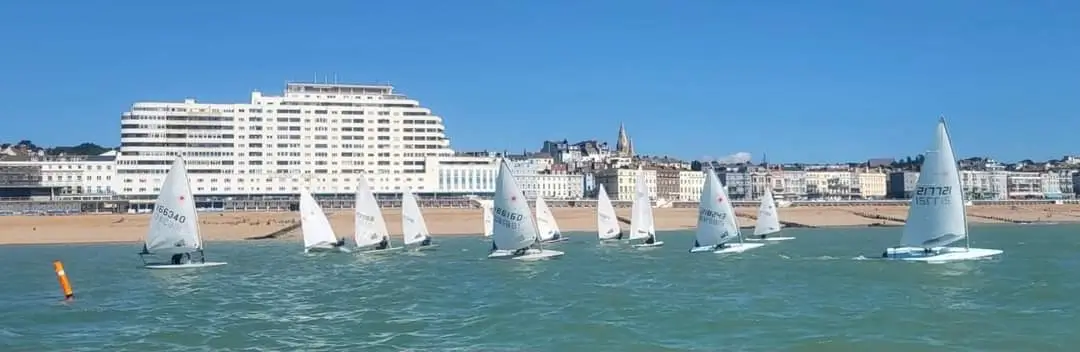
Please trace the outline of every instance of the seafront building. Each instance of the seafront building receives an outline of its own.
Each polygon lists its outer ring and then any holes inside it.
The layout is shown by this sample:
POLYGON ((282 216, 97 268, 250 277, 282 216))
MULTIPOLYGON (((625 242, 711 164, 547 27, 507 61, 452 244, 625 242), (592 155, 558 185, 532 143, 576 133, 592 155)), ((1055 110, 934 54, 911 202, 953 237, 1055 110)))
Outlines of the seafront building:
POLYGON ((0 194, 0 197, 13 198, 33 198, 48 199, 59 196, 69 196, 87 198, 110 196, 114 194, 114 184, 116 151, 97 156, 61 156, 25 155, 5 157, 0 164, 0 184, 10 186, 27 186, 16 191, 13 187, 5 194, 0 194))
MULTIPOLYGON (((393 205, 402 190, 410 189, 423 200, 446 200, 460 206, 475 197, 491 197, 501 159, 507 161, 527 198, 542 196, 551 200, 595 199, 597 187, 603 184, 612 200, 631 202, 638 167, 642 165, 651 198, 660 206, 673 202, 697 202, 704 182, 704 173, 677 159, 638 156, 625 126, 620 126, 613 150, 604 141, 545 141, 537 153, 454 152, 443 119, 417 100, 382 84, 287 83, 281 96, 252 92, 249 101, 241 103, 204 103, 191 99, 175 102, 138 102, 121 115, 121 148, 99 156, 46 156, 42 153, 21 153, 10 147, 0 151, 0 199, 130 199, 142 211, 150 206, 175 156, 184 155, 197 202, 205 208, 230 208, 225 204, 239 202, 242 209, 264 207, 263 202, 291 202, 302 187, 309 188, 318 197, 348 203, 360 178, 365 177, 379 198, 393 205)), ((727 164, 710 163, 734 200, 756 201, 769 189, 779 199, 795 201, 910 199, 919 173, 909 171, 884 173, 891 159, 858 164, 764 167, 747 163, 727 164)), ((1035 163, 1004 166, 987 158, 962 159, 961 182, 969 199, 984 200, 1074 198, 1080 184, 1076 171, 1035 163)), ((1080 164, 1079 158, 1066 159, 1064 165, 1080 164)))

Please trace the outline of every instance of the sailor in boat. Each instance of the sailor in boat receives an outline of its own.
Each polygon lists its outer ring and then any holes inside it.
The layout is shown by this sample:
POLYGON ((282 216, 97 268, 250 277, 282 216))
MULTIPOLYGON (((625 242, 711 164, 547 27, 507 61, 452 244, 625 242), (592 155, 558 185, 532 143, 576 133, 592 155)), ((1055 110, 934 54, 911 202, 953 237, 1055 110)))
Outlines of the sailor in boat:
POLYGON ((191 263, 191 258, 190 253, 180 253, 178 254, 174 254, 171 258, 171 263, 174 265, 179 265, 187 263, 191 263), (185 259, 186 256, 186 261, 185 259))
POLYGON ((375 248, 376 250, 380 250, 387 249, 389 245, 389 242, 387 237, 383 237, 383 239, 377 244, 375 248))
POLYGON ((529 247, 524 247, 526 248, 521 248, 514 251, 513 254, 514 255, 520 256, 521 255, 525 255, 528 248, 529 247))
POLYGON ((550 240, 551 241, 559 240, 561 237, 561 233, 556 231, 552 231, 552 235, 553 234, 550 240))
POLYGON ((340 238, 337 242, 332 244, 333 247, 336 248, 343 247, 345 244, 345 240, 343 237, 341 240, 340 238))
POLYGON ((654 244, 655 242, 655 236, 651 234, 646 238, 644 242, 646 244, 654 244))
POLYGON ((622 240, 624 236, 623 232, 621 231, 620 231, 617 236, 613 237, 617 240, 622 240))
POLYGON ((498 250, 497 246, 493 241, 492 245, 491 252, 494 252, 498 250))
POLYGON ((431 238, 429 235, 428 237, 424 237, 426 238, 420 242, 420 246, 430 246, 431 244, 431 238))

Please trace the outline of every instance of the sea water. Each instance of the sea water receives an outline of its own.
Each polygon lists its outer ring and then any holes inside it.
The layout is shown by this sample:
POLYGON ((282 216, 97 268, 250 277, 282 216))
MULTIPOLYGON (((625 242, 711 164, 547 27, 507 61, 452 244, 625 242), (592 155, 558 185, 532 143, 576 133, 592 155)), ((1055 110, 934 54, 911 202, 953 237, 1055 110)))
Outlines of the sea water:
POLYGON ((1072 351, 1080 342, 1080 283, 1080 225, 1030 226, 972 226, 974 246, 1006 250, 999 259, 946 264, 887 262, 874 259, 901 236, 898 228, 791 229, 782 235, 798 237, 737 255, 687 254, 694 240, 690 231, 659 233, 666 246, 642 251, 623 244, 599 244, 593 234, 569 234, 572 241, 549 247, 567 252, 561 259, 539 262, 485 259, 490 243, 479 236, 435 239, 441 247, 431 252, 371 256, 337 253, 304 255, 299 241, 256 241, 207 244, 208 259, 229 262, 228 266, 180 271, 140 269, 139 244, 0 246, 0 351, 703 351, 1072 351), (75 292, 75 301, 64 303, 50 263, 62 259, 75 292))

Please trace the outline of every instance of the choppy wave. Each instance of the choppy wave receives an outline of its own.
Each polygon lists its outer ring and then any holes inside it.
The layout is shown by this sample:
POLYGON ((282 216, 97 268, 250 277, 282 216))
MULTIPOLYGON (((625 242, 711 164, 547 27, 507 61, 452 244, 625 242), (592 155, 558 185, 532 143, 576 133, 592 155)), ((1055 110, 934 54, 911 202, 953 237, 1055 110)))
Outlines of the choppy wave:
POLYGON ((982 245, 1006 249, 1007 257, 996 261, 930 265, 896 265, 857 255, 883 248, 896 238, 859 236, 859 229, 794 231, 799 238, 734 255, 686 254, 692 239, 684 234, 660 234, 667 246, 644 252, 622 245, 598 244, 591 235, 554 246, 568 254, 561 259, 534 263, 483 259, 489 243, 479 238, 440 238, 441 247, 433 252, 371 256, 337 253, 304 256, 296 243, 283 242, 213 243, 207 252, 212 259, 228 261, 230 265, 194 271, 157 271, 140 269, 129 245, 0 247, 0 347, 4 351, 89 350, 142 351, 384 351, 569 351, 586 349, 659 351, 818 350, 825 351, 899 349, 944 350, 954 348, 959 335, 969 350, 1066 350, 1077 315, 1076 245, 1064 240, 1075 228, 1047 227, 1044 234, 1025 238, 1026 246, 1010 248, 1009 227, 996 228, 978 239, 982 245), (63 259, 77 294, 74 303, 58 304, 58 292, 49 262, 53 258, 63 259))

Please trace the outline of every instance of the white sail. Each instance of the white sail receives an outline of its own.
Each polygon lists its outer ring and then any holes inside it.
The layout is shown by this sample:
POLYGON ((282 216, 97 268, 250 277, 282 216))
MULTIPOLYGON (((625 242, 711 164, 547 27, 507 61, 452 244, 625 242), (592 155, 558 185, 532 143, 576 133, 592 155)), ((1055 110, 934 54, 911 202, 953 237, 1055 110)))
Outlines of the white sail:
POLYGON ((602 183, 599 187, 597 210, 597 221, 598 235, 601 240, 609 239, 613 239, 617 237, 621 231, 616 212, 606 191, 602 183))
POLYGON ((779 221, 778 213, 774 197, 771 191, 770 187, 766 187, 765 193, 761 201, 758 212, 754 235, 766 235, 778 232, 781 230, 781 225, 779 221))
POLYGON ((493 233, 493 225, 494 221, 493 208, 493 204, 489 201, 483 201, 481 204, 483 215, 483 235, 486 237, 491 237, 493 233))
POLYGON ((356 192, 355 207, 355 237, 356 246, 361 248, 368 247, 378 244, 385 238, 389 242, 389 232, 384 218, 375 197, 368 184, 365 176, 361 176, 356 192))
POLYGON ((729 209, 730 201, 726 196, 722 185, 712 169, 707 169, 705 183, 699 200, 699 216, 695 240, 697 247, 708 247, 727 242, 735 238, 737 231, 731 220, 734 215, 729 209))
POLYGON ((181 157, 177 157, 172 164, 158 195, 145 242, 145 250, 150 253, 161 254, 173 254, 194 252, 202 249, 195 203, 190 187, 184 161, 181 157))
POLYGON ((321 207, 306 188, 301 188, 299 209, 301 216, 301 228, 305 249, 317 246, 327 247, 337 242, 337 238, 333 230, 329 221, 321 207))
POLYGON ((407 245, 418 243, 429 237, 430 235, 424 219, 421 210, 415 197, 411 191, 406 189, 402 194, 402 224, 404 244, 407 245))
POLYGON ((907 219, 900 242, 904 246, 931 248, 945 246, 956 241, 963 239, 967 236, 967 230, 962 190, 955 157, 945 123, 943 119, 938 123, 933 146, 925 153, 919 177, 916 183, 915 193, 911 201, 907 219))
POLYGON ((635 190, 631 213, 632 211, 629 239, 644 239, 650 237, 655 236, 655 228, 652 210, 652 206, 647 186, 645 180, 645 174, 639 166, 635 182, 635 190))
POLYGON ((505 161, 501 161, 497 179, 494 203, 493 240, 497 249, 511 251, 529 247, 536 243, 538 238, 538 231, 527 201, 522 193, 505 161))
POLYGON ((557 223, 550 209, 547 205, 542 196, 537 195, 536 202, 536 218, 540 241, 547 241, 555 238, 557 234, 561 234, 557 223))

